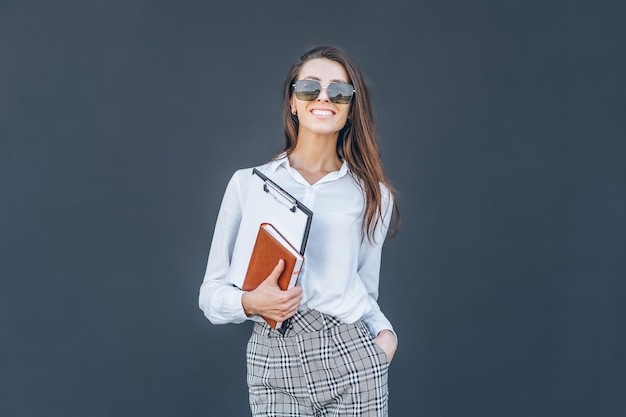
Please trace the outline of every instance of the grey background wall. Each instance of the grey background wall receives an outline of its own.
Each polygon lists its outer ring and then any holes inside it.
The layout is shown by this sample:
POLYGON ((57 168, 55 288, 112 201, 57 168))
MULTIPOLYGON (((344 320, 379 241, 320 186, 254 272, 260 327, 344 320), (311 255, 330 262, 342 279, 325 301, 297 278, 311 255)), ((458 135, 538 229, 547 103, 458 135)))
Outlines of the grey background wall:
POLYGON ((626 411, 624 308, 626 180, 624 2, 542 1, 441 1, 363 2, 197 1, 58 1, 0 1, 0 416, 248 416, 244 356, 250 326, 212 326, 196 306, 216 214, 226 182, 236 168, 263 163, 281 148, 280 89, 289 66, 309 46, 326 42, 344 47, 361 66, 372 88, 386 170, 399 191, 404 226, 399 236, 385 244, 380 303, 399 333, 400 346, 390 372, 391 416, 622 416, 626 411))

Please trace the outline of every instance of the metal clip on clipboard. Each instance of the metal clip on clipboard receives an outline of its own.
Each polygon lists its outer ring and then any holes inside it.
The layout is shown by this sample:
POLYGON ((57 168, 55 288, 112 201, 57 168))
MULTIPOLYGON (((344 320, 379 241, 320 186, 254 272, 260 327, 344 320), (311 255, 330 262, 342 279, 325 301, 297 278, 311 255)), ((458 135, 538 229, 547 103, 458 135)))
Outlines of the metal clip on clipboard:
POLYGON ((271 182, 265 181, 263 188, 265 192, 271 195, 278 201, 289 206, 291 206, 289 210, 295 213, 297 207, 296 200, 273 183, 271 182), (290 204, 286 204, 284 200, 289 203, 290 204))

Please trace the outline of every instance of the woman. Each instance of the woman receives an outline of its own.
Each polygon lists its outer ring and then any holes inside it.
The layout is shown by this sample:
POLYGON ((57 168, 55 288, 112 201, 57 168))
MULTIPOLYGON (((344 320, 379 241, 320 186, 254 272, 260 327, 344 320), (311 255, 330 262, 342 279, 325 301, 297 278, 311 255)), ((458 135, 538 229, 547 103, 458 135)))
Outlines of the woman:
POLYGON ((382 245, 390 226, 398 217, 391 187, 383 171, 379 156, 371 104, 363 76, 351 59, 339 47, 323 46, 308 50, 290 70, 284 86, 283 118, 286 140, 284 151, 268 163, 257 168, 314 212, 308 240, 304 266, 296 287, 281 292, 276 280, 283 268, 282 260, 259 287, 252 291, 244 292, 233 286, 226 279, 252 169, 237 170, 228 184, 218 216, 199 302, 207 318, 214 324, 239 323, 250 319, 256 322, 247 348, 248 382, 251 408, 254 416, 387 416, 387 370, 397 347, 397 340, 391 324, 380 310, 377 300, 382 245), (260 319, 261 315, 278 321, 291 320, 285 334, 273 329, 260 319))

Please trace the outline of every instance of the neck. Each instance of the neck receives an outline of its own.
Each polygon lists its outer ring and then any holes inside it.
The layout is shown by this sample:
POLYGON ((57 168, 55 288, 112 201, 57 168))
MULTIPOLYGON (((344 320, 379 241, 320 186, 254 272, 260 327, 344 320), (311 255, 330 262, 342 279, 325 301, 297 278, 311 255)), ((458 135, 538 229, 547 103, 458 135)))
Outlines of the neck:
POLYGON ((314 182, 318 179, 331 172, 339 170, 341 166, 341 162, 336 151, 336 147, 338 135, 299 135, 296 148, 292 152, 289 157, 290 165, 301 173, 310 182, 314 182))

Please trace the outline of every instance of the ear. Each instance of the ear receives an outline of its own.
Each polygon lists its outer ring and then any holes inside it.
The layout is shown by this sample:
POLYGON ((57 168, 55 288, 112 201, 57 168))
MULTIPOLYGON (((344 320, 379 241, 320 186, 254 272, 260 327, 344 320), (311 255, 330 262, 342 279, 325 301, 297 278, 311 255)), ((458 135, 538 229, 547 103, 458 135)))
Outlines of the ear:
POLYGON ((293 98, 291 98, 290 101, 290 108, 292 116, 297 114, 295 103, 293 98))

